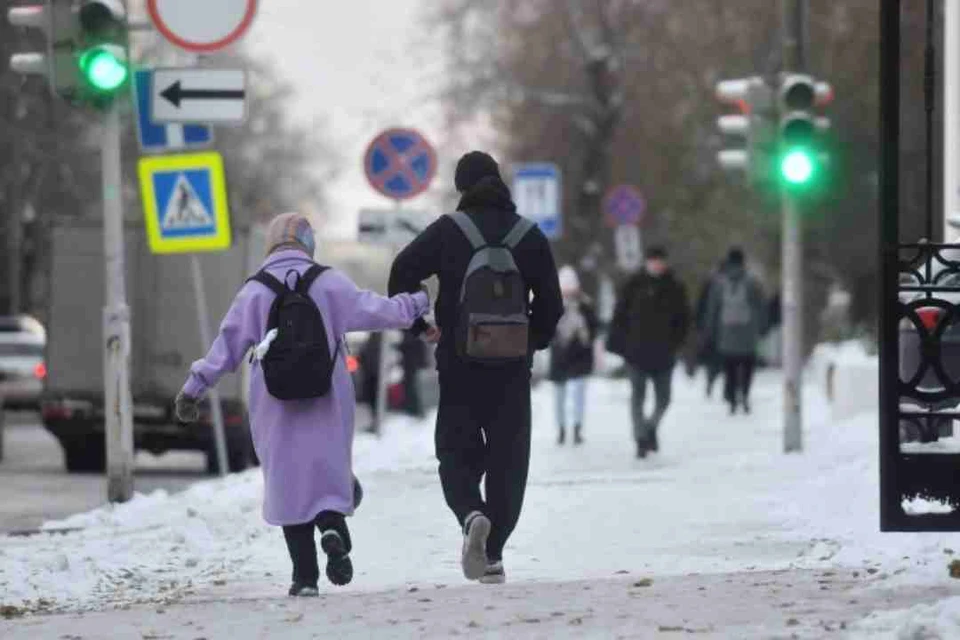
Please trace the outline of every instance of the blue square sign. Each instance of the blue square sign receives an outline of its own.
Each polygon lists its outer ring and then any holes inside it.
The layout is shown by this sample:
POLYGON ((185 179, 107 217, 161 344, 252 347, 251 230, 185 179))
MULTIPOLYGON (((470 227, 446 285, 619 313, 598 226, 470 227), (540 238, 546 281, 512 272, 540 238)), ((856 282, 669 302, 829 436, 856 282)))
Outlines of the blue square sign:
POLYGON ((134 102, 137 113, 137 121, 138 137, 141 149, 145 152, 162 152, 207 147, 213 143, 212 127, 205 125, 159 124, 152 121, 151 102, 152 70, 140 70, 135 73, 134 85, 135 97, 134 102))

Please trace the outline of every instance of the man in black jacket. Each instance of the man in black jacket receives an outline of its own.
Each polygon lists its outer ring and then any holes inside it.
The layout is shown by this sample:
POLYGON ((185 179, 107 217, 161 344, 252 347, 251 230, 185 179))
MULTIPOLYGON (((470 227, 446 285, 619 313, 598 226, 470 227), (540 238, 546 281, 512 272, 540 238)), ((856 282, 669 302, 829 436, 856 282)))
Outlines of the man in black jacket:
MULTIPOLYGON (((436 356, 441 388, 435 439, 440 477, 446 501, 461 525, 464 535, 462 563, 466 578, 497 584, 506 580, 502 560, 503 548, 519 518, 526 486, 530 449, 530 368, 534 351, 548 348, 563 309, 555 264, 547 239, 536 226, 528 232, 511 252, 528 293, 534 294, 529 309, 529 357, 526 362, 489 365, 468 362, 462 358, 455 342, 460 310, 461 287, 474 251, 472 244, 449 215, 435 221, 395 258, 388 287, 391 293, 417 291, 423 281, 436 274, 440 281, 435 310, 436 328, 421 321, 414 325, 414 331, 425 332, 428 340, 438 342, 436 356), (480 493, 480 479, 484 479, 485 502, 480 493)), ((487 154, 475 151, 463 156, 456 167, 455 185, 461 197, 458 210, 468 215, 488 243, 500 243, 520 219, 508 188, 501 179, 498 164, 487 154)))
POLYGON ((658 451, 658 427, 670 403, 673 371, 677 353, 684 341, 688 328, 689 312, 685 288, 668 267, 666 250, 660 246, 649 249, 644 268, 629 279, 621 290, 615 310, 608 339, 608 350, 623 357, 628 364, 633 391, 632 404, 632 416, 638 457, 645 457, 649 451, 658 451), (653 382, 656 403, 653 415, 648 418, 643 415, 648 380, 653 382))

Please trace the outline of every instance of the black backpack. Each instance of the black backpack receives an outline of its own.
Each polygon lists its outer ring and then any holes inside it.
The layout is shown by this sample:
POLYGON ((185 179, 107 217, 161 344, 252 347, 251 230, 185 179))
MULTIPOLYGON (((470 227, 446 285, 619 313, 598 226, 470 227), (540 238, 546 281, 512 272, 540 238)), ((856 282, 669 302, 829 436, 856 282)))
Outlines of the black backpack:
POLYGON ((489 244, 467 213, 457 212, 450 216, 473 246, 473 253, 462 282, 460 300, 460 314, 457 329, 457 343, 460 356, 469 361, 495 363, 525 360, 529 357, 529 321, 527 288, 513 258, 512 251, 536 224, 522 216, 499 244, 489 244))
POLYGON ((324 320, 318 307, 309 295, 309 290, 314 280, 330 268, 314 264, 301 275, 291 268, 282 283, 263 269, 248 280, 263 284, 276 294, 268 316, 267 331, 277 329, 278 333, 261 362, 267 389, 271 395, 281 400, 313 399, 326 395, 330 390, 340 347, 339 339, 335 351, 331 356, 324 320), (292 273, 294 277, 292 286, 286 286, 292 273))

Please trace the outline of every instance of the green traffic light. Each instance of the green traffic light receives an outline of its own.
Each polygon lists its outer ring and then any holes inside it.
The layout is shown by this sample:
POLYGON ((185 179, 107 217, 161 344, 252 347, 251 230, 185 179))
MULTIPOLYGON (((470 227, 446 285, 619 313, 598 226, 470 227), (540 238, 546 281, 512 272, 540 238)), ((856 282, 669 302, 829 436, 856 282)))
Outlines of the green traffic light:
POLYGON ((129 75, 129 71, 124 57, 119 53, 106 46, 100 46, 88 50, 82 53, 79 60, 79 66, 84 77, 91 87, 99 91, 107 93, 115 91, 125 83, 129 75))
POLYGON ((800 149, 796 149, 786 153, 783 157, 780 163, 780 171, 781 175, 786 182, 792 185, 803 185, 809 183, 815 172, 815 167, 814 160, 810 152, 800 149))

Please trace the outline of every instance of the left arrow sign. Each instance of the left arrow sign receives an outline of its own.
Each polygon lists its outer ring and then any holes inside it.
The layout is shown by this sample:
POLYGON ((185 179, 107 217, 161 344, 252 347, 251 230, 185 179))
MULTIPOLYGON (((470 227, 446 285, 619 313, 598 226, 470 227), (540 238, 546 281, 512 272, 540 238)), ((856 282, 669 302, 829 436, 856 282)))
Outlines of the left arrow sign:
POLYGON ((153 120, 158 123, 204 123, 211 122, 231 124, 241 123, 245 118, 246 76, 243 70, 225 69, 182 68, 178 69, 155 69, 151 94, 153 120))
POLYGON ((195 99, 200 100, 243 100, 245 97, 245 90, 188 89, 183 89, 181 81, 177 81, 161 93, 161 96, 167 100, 176 107, 180 107, 182 101, 195 99))

